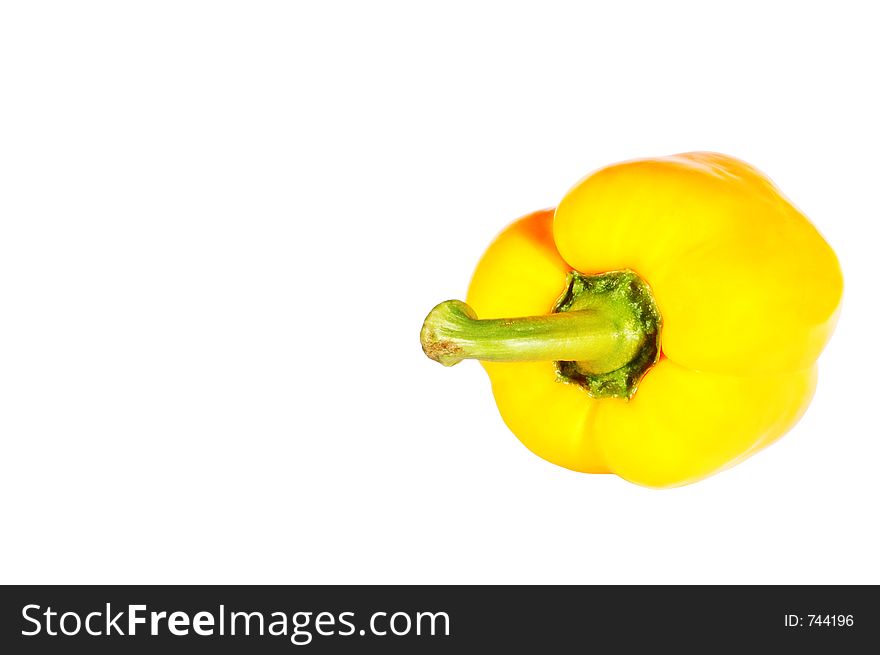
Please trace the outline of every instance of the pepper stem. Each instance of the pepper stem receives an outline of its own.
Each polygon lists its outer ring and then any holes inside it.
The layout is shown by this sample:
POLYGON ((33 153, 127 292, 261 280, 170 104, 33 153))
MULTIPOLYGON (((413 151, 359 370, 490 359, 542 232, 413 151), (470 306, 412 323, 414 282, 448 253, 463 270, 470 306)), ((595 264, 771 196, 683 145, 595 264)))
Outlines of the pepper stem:
POLYGON ((630 331, 594 310, 584 310, 538 316, 504 319, 477 319, 475 312, 465 302, 450 300, 437 305, 426 318, 421 334, 422 347, 428 357, 446 366, 451 366, 465 359, 502 362, 570 360, 593 363, 593 371, 599 373, 613 370, 629 361, 641 345, 641 336, 630 331))
POLYGON ((439 304, 428 314, 421 331, 421 346, 428 357, 446 366, 452 366, 465 359, 498 362, 554 361, 560 378, 564 381, 579 384, 596 397, 618 396, 628 398, 634 393, 637 383, 659 356, 660 317, 647 286, 633 271, 616 271, 599 275, 585 276, 575 272, 569 274, 567 287, 550 314, 515 318, 479 319, 473 309, 463 301, 451 300, 439 304))

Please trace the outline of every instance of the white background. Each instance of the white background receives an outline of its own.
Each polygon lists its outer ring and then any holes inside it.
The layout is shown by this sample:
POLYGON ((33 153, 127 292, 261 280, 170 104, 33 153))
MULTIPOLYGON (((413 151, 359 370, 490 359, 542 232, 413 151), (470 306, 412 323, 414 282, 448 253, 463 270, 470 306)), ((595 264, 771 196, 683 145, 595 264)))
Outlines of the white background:
POLYGON ((878 40, 872 2, 558 3, 530 3, 8 3, 0 12, 0 271, 0 582, 535 583, 879 583, 877 515, 880 455, 876 392, 878 301, 878 40), (840 256, 847 284, 841 322, 821 361, 819 390, 804 420, 782 441, 732 470, 686 488, 657 492, 610 477, 575 474, 535 458, 507 431, 495 408, 487 378, 474 361, 446 370, 423 357, 417 340, 422 318, 437 301, 463 296, 476 260, 495 234, 518 215, 555 204, 574 182, 594 169, 623 159, 696 149, 724 151, 761 167, 810 216, 840 256))

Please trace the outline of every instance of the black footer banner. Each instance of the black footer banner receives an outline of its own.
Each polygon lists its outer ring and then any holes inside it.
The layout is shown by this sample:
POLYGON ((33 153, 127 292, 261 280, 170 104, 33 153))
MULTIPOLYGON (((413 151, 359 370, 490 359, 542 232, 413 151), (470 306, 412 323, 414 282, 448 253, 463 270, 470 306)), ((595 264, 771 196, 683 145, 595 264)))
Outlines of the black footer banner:
POLYGON ((464 648, 534 650, 542 652, 577 649, 581 652, 609 645, 628 653, 648 645, 663 652, 712 652, 719 646, 748 648, 757 653, 776 646, 800 651, 861 652, 870 644, 877 645, 880 604, 875 586, 670 586, 164 586, 9 586, 2 588, 0 653, 116 653, 147 652, 334 653, 355 652, 412 653, 457 652, 464 648))

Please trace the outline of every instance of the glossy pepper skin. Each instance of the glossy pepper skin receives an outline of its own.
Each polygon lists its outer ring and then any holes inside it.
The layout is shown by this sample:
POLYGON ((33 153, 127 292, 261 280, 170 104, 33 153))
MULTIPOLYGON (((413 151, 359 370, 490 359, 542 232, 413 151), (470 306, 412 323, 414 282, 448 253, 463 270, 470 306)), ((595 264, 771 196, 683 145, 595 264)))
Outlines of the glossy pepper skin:
POLYGON ((630 397, 595 398, 578 385, 565 382, 553 361, 484 361, 498 407, 508 427, 532 452, 562 467, 589 473, 614 473, 632 482, 651 487, 679 486, 699 480, 740 462, 779 438, 797 422, 808 406, 816 385, 816 361, 836 324, 842 292, 842 276, 836 256, 818 232, 763 174, 742 161, 720 154, 700 152, 620 163, 593 173, 573 187, 555 209, 534 213, 511 224, 490 246, 476 268, 466 301, 480 319, 540 316, 551 313, 572 270, 588 275, 621 270, 633 270, 649 287, 662 320, 659 359, 641 379, 630 397))

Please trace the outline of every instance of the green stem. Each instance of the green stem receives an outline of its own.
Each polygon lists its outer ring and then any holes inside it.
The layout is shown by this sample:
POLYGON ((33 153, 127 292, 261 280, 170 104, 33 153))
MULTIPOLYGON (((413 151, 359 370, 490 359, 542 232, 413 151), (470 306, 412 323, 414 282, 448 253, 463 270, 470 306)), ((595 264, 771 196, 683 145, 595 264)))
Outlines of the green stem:
POLYGON ((569 360, 579 362, 597 374, 617 369, 631 360, 641 346, 642 338, 608 315, 595 309, 509 319, 477 319, 473 310, 462 301, 450 300, 437 305, 426 318, 421 334, 422 347, 428 357, 446 366, 451 366, 465 359, 500 362, 569 360))
POLYGON ((421 331, 421 346, 428 357, 446 366, 452 366, 465 359, 498 362, 554 361, 559 379, 582 386, 594 397, 631 397, 641 377, 658 360, 660 349, 660 317, 648 286, 633 271, 616 271, 589 277, 575 272, 570 273, 566 288, 550 314, 546 315, 498 319, 479 319, 473 309, 464 302, 452 299, 439 304, 428 314, 421 331))

